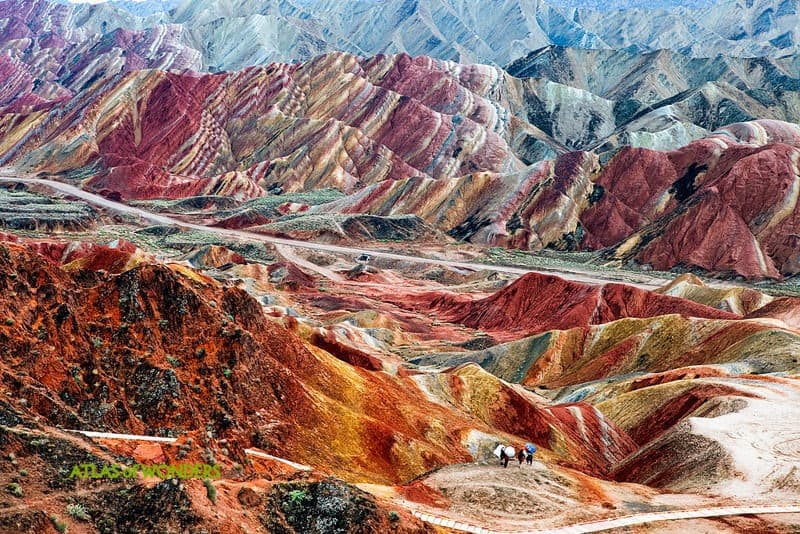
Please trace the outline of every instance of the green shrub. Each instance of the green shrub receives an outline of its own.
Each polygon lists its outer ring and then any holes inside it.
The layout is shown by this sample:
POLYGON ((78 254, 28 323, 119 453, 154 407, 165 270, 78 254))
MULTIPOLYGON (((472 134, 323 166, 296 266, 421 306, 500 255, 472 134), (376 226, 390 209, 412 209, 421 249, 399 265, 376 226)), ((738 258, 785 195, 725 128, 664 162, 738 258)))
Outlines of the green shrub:
POLYGON ((78 504, 68 504, 66 507, 67 513, 72 517, 81 521, 89 521, 90 517, 85 508, 82 504, 76 503, 78 504))
POLYGON ((305 490, 301 490, 293 490, 289 492, 288 496, 290 502, 294 505, 300 505, 305 500, 307 496, 307 492, 305 490))
POLYGON ((15 323, 13 319, 9 317, 5 319, 5 324, 8 326, 13 326, 15 323))
POLYGON ((16 497, 23 497, 24 493, 21 487, 18 483, 10 483, 7 487, 8 492, 15 496, 16 497))
POLYGON ((178 359, 170 355, 167 355, 166 358, 167 362, 173 367, 180 367, 181 363, 178 359))
POLYGON ((204 479, 203 482, 206 488, 207 492, 207 496, 209 500, 214 504, 216 503, 216 499, 217 491, 210 479, 204 479))
POLYGON ((52 522, 54 527, 59 533, 63 534, 67 532, 68 527, 65 521, 61 521, 54 513, 50 517, 51 522, 52 522))
POLYGON ((400 520, 400 517, 397 511, 390 511, 388 514, 388 519, 392 522, 396 522, 400 520))

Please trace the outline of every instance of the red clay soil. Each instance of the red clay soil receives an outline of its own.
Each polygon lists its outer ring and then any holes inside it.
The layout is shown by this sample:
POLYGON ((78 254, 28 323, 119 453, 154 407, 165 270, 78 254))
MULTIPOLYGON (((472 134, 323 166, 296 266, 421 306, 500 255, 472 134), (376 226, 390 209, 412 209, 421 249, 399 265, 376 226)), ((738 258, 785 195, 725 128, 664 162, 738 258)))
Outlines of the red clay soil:
POLYGON ((746 221, 742 219, 741 214, 724 199, 716 188, 712 187, 696 194, 687 205, 687 209, 678 213, 666 226, 661 233, 648 243, 637 256, 640 263, 650 265, 657 270, 668 270, 678 264, 697 266, 711 272, 746 274, 749 278, 769 277, 777 279, 781 277, 772 259, 764 253, 761 245, 755 239, 746 221))
POLYGON ((656 199, 678 179, 677 173, 667 153, 644 148, 625 147, 615 156, 603 170, 594 183, 605 191, 599 202, 586 209, 580 217, 585 230, 585 235, 582 246, 592 249, 609 247, 614 245, 650 221, 649 215, 655 208, 656 199))
POLYGON ((430 307, 438 312, 443 319, 492 332, 503 331, 529 335, 556 329, 563 330, 575 327, 606 323, 626 317, 648 318, 660 315, 671 314, 708 318, 737 319, 737 315, 706 306, 684 299, 665 295, 620 284, 593 285, 565 280, 557 276, 535 273, 529 273, 487 298, 467 302, 463 297, 446 294, 433 298, 430 307))
POLYGON ((422 480, 417 480, 405 485, 401 486, 397 488, 400 494, 408 500, 414 502, 428 506, 442 508, 448 507, 450 503, 446 497, 439 491, 427 485, 422 480))
POLYGON ((729 376, 729 374, 725 369, 718 367, 710 367, 694 366, 690 368, 683 368, 675 369, 659 373, 651 373, 639 378, 632 380, 630 387, 631 391, 676 381, 690 379, 720 377, 729 376))
POLYGON ((275 277, 275 285, 281 289, 298 290, 302 288, 311 288, 316 287, 316 282, 314 278, 307 274, 293 263, 289 262, 278 262, 269 265, 267 269, 271 277, 275 277))
POLYGON ((635 442, 621 429, 611 421, 604 418, 600 412, 590 405, 585 403, 576 403, 569 405, 559 405, 545 409, 557 422, 554 426, 564 435, 568 437, 568 441, 578 444, 587 451, 583 456, 576 455, 575 460, 569 465, 584 472, 602 477, 608 476, 608 472, 610 468, 636 450, 635 442))
POLYGON ((373 371, 377 371, 382 370, 383 366, 379 359, 356 348, 339 341, 331 330, 326 329, 323 334, 318 330, 313 333, 309 341, 314 345, 326 351, 337 358, 354 366, 373 371))

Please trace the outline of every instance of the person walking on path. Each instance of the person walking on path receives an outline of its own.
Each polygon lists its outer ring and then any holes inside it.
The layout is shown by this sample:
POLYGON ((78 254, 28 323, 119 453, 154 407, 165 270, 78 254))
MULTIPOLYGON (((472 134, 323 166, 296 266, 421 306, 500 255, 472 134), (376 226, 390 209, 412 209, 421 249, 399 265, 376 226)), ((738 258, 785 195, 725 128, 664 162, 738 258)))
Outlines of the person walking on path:
POLYGON ((523 462, 526 456, 525 452, 523 448, 520 448, 520 449, 517 455, 517 459, 519 464, 519 468, 521 468, 523 462))
POLYGON ((501 464, 503 467, 507 467, 508 459, 509 459, 506 453, 506 446, 500 442, 493 453, 500 459, 501 464))
POLYGON ((525 453, 525 459, 527 465, 532 465, 533 455, 536 451, 536 447, 531 443, 527 443, 524 449, 525 453))

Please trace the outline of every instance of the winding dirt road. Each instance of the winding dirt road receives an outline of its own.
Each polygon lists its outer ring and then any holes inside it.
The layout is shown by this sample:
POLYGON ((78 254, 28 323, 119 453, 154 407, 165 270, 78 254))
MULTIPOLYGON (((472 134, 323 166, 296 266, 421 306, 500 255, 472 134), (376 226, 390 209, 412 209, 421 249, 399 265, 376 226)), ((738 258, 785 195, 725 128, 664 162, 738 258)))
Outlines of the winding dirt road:
POLYGON ((495 271, 515 275, 521 275, 529 273, 555 274, 569 280, 594 284, 612 282, 617 282, 648 289, 658 288, 664 284, 666 280, 637 273, 625 273, 625 279, 610 274, 578 269, 548 271, 499 265, 441 260, 359 247, 343 246, 280 238, 241 230, 225 229, 184 222, 174 218, 110 200, 68 184, 46 179, 17 177, 7 169, 0 169, 0 182, 43 186, 59 193, 78 198, 92 205, 118 213, 138 217, 150 223, 206 232, 229 238, 267 243, 355 256, 365 254, 384 259, 475 271, 495 271))

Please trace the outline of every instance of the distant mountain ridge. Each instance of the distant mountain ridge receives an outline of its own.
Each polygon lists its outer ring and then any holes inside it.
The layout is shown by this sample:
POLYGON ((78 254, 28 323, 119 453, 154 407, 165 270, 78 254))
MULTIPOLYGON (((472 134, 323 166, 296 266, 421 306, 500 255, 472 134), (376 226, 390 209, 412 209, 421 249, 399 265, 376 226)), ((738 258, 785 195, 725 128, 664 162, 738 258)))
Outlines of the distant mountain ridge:
POLYGON ((559 3, 565 7, 576 8, 581 8, 602 11, 616 11, 630 9, 645 9, 654 10, 656 9, 669 11, 678 8, 685 8, 694 9, 705 8, 713 6, 714 0, 615 0, 611 1, 605 0, 564 0, 559 3))
MULTIPOLYGON (((179 5, 182 0, 107 0, 98 3, 106 3, 116 8, 120 8, 134 15, 141 16, 148 16, 157 13, 165 13, 173 9, 179 5)), ((86 3, 79 0, 52 0, 57 3, 67 5, 71 5, 81 3, 86 3)))
MULTIPOLYGON (((632 1, 601 3, 590 1, 557 2, 546 0, 496 0, 488 3, 469 0, 412 0, 377 2, 370 0, 308 2, 297 0, 190 0, 162 2, 153 1, 62 5, 58 16, 74 29, 89 33, 106 33, 118 29, 141 31, 161 25, 179 24, 184 34, 180 44, 196 51, 202 59, 196 70, 214 71, 233 70, 264 63, 303 61, 334 50, 360 55, 405 53, 455 61, 505 65, 534 50, 550 45, 595 49, 629 49, 636 52, 669 49, 691 57, 712 57, 722 54, 739 57, 781 56, 797 52, 800 39, 797 1, 791 0, 725 0, 718 2, 647 3, 632 1)), ((10 0, 0 5, 41 4, 37 1, 10 0)))

